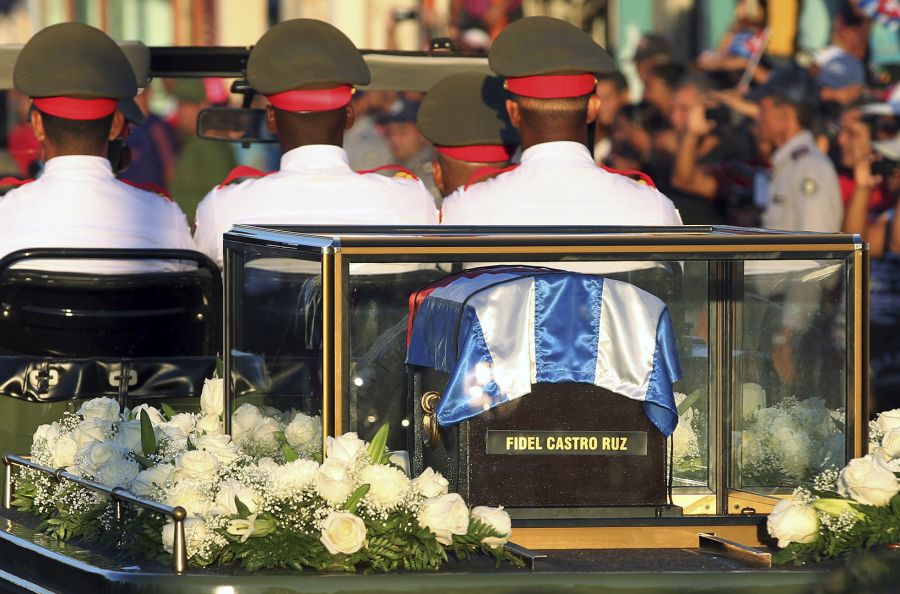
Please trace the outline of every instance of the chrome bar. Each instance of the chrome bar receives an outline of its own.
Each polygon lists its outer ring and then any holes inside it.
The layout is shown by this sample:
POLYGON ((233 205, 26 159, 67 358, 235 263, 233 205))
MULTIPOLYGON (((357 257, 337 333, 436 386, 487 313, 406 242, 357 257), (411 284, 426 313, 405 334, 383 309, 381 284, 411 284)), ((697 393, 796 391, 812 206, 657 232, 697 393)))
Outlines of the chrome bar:
POLYGON ((173 507, 148 499, 140 497, 120 487, 110 487, 67 472, 64 468, 54 469, 35 463, 24 457, 16 455, 6 455, 3 459, 6 471, 4 490, 4 508, 10 509, 13 486, 12 475, 12 467, 16 466, 29 469, 55 478, 60 481, 65 480, 76 484, 82 487, 108 496, 116 506, 116 520, 120 522, 123 516, 122 503, 128 503, 171 518, 175 523, 175 542, 173 548, 174 568, 177 573, 184 573, 188 568, 184 526, 184 520, 187 514, 184 508, 179 506, 173 507))
POLYGON ((713 533, 699 533, 699 548, 701 551, 713 553, 734 559, 755 567, 771 567, 772 563, 772 556, 769 552, 751 547, 717 536, 713 533))
POLYGON ((544 559, 548 556, 542 553, 538 553, 520 545, 508 541, 503 547, 505 551, 517 556, 524 560, 532 572, 534 572, 536 562, 540 559, 544 559))

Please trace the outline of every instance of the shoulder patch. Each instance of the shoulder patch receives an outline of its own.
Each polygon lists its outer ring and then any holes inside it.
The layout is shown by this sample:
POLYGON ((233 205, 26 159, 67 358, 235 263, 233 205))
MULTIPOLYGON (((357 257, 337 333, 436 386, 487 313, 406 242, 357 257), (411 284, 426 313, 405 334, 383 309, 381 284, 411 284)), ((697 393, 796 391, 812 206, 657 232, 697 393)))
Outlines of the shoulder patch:
POLYGON ((156 194, 167 199, 168 201, 172 202, 173 200, 167 190, 153 183, 145 183, 141 184, 125 179, 117 179, 121 182, 133 187, 156 194))
POLYGON ((273 172, 265 172, 249 166, 243 165, 239 165, 230 171, 226 177, 216 188, 222 188, 235 182, 250 178, 260 178, 268 175, 273 172))
POLYGON ((13 177, 4 177, 0 179, 0 196, 4 195, 8 192, 29 183, 35 181, 34 178, 24 180, 13 177))
POLYGON ((399 165, 385 165, 376 168, 365 170, 360 170, 356 172, 363 175, 365 174, 376 173, 383 171, 395 171, 394 175, 390 176, 393 178, 419 180, 419 178, 411 171, 399 165))
POLYGON ((514 164, 503 168, 497 168, 488 166, 482 167, 474 171, 465 184, 463 189, 466 190, 471 186, 490 177, 494 177, 503 173, 511 171, 519 167, 519 164, 514 164))
POLYGON ((624 176, 637 182, 645 184, 655 189, 656 186, 651 177, 643 172, 635 170, 618 170, 601 164, 599 167, 604 170, 610 173, 624 176))
POLYGON ((790 158, 795 161, 808 154, 812 151, 809 146, 801 146, 790 153, 790 158))

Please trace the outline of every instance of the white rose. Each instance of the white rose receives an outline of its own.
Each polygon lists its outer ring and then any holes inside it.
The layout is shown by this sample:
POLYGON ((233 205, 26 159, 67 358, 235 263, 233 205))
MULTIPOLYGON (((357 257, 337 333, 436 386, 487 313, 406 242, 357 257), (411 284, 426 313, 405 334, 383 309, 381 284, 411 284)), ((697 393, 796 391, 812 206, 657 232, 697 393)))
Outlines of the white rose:
POLYGON ((129 490, 134 480, 139 473, 140 469, 139 465, 134 461, 123 458, 105 465, 99 468, 95 475, 98 482, 109 487, 121 487, 129 490))
POLYGON ((173 426, 179 428, 185 435, 189 435, 194 430, 195 424, 195 419, 193 415, 188 413, 179 413, 172 417, 172 418, 168 423, 173 426))
POLYGON ((900 457, 900 427, 889 430, 889 431, 884 434, 882 441, 882 448, 884 449, 885 453, 889 455, 891 460, 892 459, 900 457))
POLYGON ((759 410, 763 409, 766 405, 766 392, 759 384, 753 383, 743 383, 741 391, 742 405, 742 414, 744 419, 752 419, 754 414, 759 410))
POLYGON ((323 499, 334 505, 340 505, 347 499, 353 490, 353 482, 345 465, 337 459, 328 459, 320 467, 316 477, 316 490, 323 499))
POLYGON ((187 434, 180 425, 169 422, 158 424, 155 428, 161 438, 165 438, 171 441, 177 449, 182 449, 187 447, 188 432, 187 434))
POLYGON ((239 456, 241 452, 240 448, 231 441, 231 436, 224 435, 205 435, 193 438, 193 442, 198 450, 205 451, 214 454, 221 464, 226 466, 234 462, 239 456))
POLYGON ((263 418, 253 429, 251 433, 252 440, 266 451, 273 453, 279 449, 279 442, 274 433, 282 431, 282 426, 280 422, 273 418, 263 418))
POLYGON ((198 419, 195 425, 195 431, 204 433, 208 435, 219 435, 224 434, 224 425, 220 417, 212 415, 205 415, 198 419))
MULTIPOLYGON (((184 520, 185 543, 187 556, 190 558, 199 552, 204 543, 209 538, 209 529, 203 520, 198 518, 188 518, 184 520)), ((167 552, 172 553, 174 548, 175 522, 170 519, 161 531, 162 544, 167 552)))
POLYGON ((214 478, 219 467, 219 462, 216 456, 208 452, 200 450, 193 450, 185 452, 177 457, 176 462, 178 469, 176 472, 178 478, 210 480, 214 478))
POLYGON ((51 451, 54 468, 61 468, 73 465, 78 449, 78 444, 70 435, 64 435, 57 439, 51 451))
POLYGON ((147 404, 142 404, 132 409, 132 414, 135 420, 140 421, 142 411, 146 411, 152 425, 156 425, 165 422, 165 418, 159 410, 147 404))
MULTIPOLYGON (((276 470, 269 472, 273 493, 276 497, 286 498, 299 493, 315 484, 320 465, 316 461, 300 459, 280 466, 275 465, 276 470)), ((260 467, 263 461, 261 459, 260 467)))
POLYGON ((482 542, 490 547, 495 548, 502 546, 508 542, 511 532, 511 520, 508 513, 504 511, 502 506, 496 508, 483 506, 479 506, 472 509, 471 517, 478 520, 491 527, 503 536, 501 537, 485 537, 482 542))
POLYGON ((801 543, 809 543, 814 541, 818 538, 819 524, 815 509, 810 506, 789 499, 785 499, 778 502, 770 513, 767 522, 768 533, 778 540, 778 546, 783 548, 792 542, 801 543))
POLYGON ((351 513, 333 511, 323 520, 320 541, 332 555, 340 553, 349 554, 357 552, 364 546, 367 532, 365 525, 361 518, 351 513))
POLYGON ((35 441, 42 439, 47 442, 48 447, 52 448, 53 445, 60 436, 59 424, 55 421, 54 423, 41 425, 35 432, 33 439, 35 441))
POLYGON ((451 545, 453 535, 463 535, 468 531, 469 519, 469 511, 461 496, 456 493, 452 493, 427 499, 423 503, 418 516, 419 526, 429 528, 436 536, 438 542, 445 545, 451 545))
POLYGON ((409 455, 406 450, 398 450, 396 451, 389 452, 388 461, 401 469, 409 478, 411 470, 410 467, 409 455))
POLYGON ((102 441, 106 439, 111 429, 111 425, 110 421, 98 418, 90 418, 80 423, 72 430, 71 435, 75 440, 79 447, 87 444, 93 441, 102 441))
POLYGON ((217 508, 222 514, 229 515, 238 515, 238 509, 235 500, 236 497, 247 507, 251 514, 257 512, 263 500, 262 496, 255 490, 241 483, 235 479, 229 479, 219 484, 219 491, 215 501, 217 508))
POLYGON ((873 455, 869 454, 861 458, 851 460, 845 468, 841 470, 838 480, 838 491, 842 496, 849 497, 862 504, 876 506, 887 506, 893 496, 900 492, 900 483, 887 463, 873 455))
POLYGON ((142 441, 142 432, 141 423, 138 419, 126 422, 119 423, 118 432, 114 439, 117 444, 129 451, 140 454, 143 452, 142 441))
POLYGON ((311 417, 301 413, 298 413, 285 429, 284 433, 288 444, 298 452, 316 452, 321 451, 322 437, 322 431, 321 420, 318 416, 311 417))
POLYGON ((362 484, 369 484, 370 488, 365 497, 366 501, 377 507, 388 509, 394 508, 404 500, 410 490, 410 481, 403 470, 387 465, 369 465, 360 472, 358 482, 362 484))
POLYGON ((109 422, 113 422, 120 419, 121 410, 117 401, 110 398, 96 398, 83 403, 76 414, 80 415, 85 419, 101 419, 109 422))
POLYGON ((78 467, 86 474, 97 478, 100 469, 106 465, 114 464, 123 460, 124 451, 119 445, 110 441, 93 441, 81 447, 75 457, 79 460, 78 467))
POLYGON ((174 480, 175 466, 171 464, 160 464, 139 472, 132 484, 131 491, 136 495, 144 497, 154 498, 159 490, 165 491, 169 482, 174 480))
POLYGON ((339 437, 328 437, 326 446, 327 452, 326 458, 331 458, 339 461, 348 466, 352 466, 359 454, 365 450, 366 444, 363 440, 359 439, 355 432, 348 432, 339 437))
POLYGON ((413 489, 418 493, 427 498, 432 498, 447 494, 449 485, 448 480, 429 466, 423 471, 421 475, 412 481, 413 489))
POLYGON ((235 442, 241 443, 252 438, 255 427, 264 420, 258 408, 246 402, 236 410, 232 415, 232 436, 235 442))
POLYGON ((164 498, 164 503, 173 507, 180 506, 184 508, 189 515, 202 515, 208 513, 213 504, 213 502, 208 494, 209 485, 207 480, 189 480, 178 480, 174 485, 163 492, 164 498))
POLYGON ((205 380, 200 399, 202 412, 206 415, 221 416, 224 411, 224 380, 219 378, 205 380))
POLYGON ((900 409, 895 409, 886 411, 879 414, 876 419, 875 424, 879 431, 884 434, 893 429, 900 427, 900 409))

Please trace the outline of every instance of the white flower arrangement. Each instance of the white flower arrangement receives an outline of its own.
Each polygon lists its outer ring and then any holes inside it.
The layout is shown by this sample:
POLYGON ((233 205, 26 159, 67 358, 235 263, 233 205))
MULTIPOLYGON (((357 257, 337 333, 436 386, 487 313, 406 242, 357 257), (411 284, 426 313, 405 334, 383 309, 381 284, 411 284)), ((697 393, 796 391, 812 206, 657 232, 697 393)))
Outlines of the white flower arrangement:
POLYGON ((844 411, 827 409, 824 400, 817 398, 802 400, 790 397, 775 405, 751 412, 745 417, 740 446, 741 477, 744 485, 780 485, 786 482, 797 484, 809 480, 818 473, 830 467, 843 463, 845 446, 843 433, 844 411))
POLYGON ((768 518, 768 531, 783 549, 774 559, 781 563, 800 563, 847 556, 855 552, 879 545, 900 543, 900 461, 896 433, 900 427, 900 408, 880 414, 869 426, 876 430, 872 451, 863 457, 854 459, 840 470, 830 469, 819 474, 812 482, 812 488, 800 487, 794 491, 793 498, 779 502, 768 518))
MULTIPOLYGON (((199 413, 182 413, 145 406, 123 412, 113 399, 96 399, 85 403, 78 412, 36 430, 31 460, 47 467, 65 466, 69 472, 106 485, 121 487, 143 497, 186 509, 186 546, 189 563, 199 566, 236 562, 251 570, 273 567, 383 571, 437 569, 450 553, 463 559, 478 551, 517 564, 521 562, 502 548, 512 532, 508 514, 500 508, 469 508, 458 494, 447 494, 448 481, 430 468, 414 481, 388 459, 386 427, 368 444, 353 433, 327 439, 327 459, 321 464, 321 420, 298 412, 282 413, 244 404, 233 413, 233 438, 221 431, 221 380, 212 380, 205 385, 199 413)), ((64 540, 75 537, 113 543, 129 542, 135 556, 155 556, 173 553, 174 522, 156 514, 132 510, 124 526, 114 524, 111 502, 69 481, 58 481, 26 469, 18 474, 14 502, 19 508, 45 517, 51 535, 64 540)))

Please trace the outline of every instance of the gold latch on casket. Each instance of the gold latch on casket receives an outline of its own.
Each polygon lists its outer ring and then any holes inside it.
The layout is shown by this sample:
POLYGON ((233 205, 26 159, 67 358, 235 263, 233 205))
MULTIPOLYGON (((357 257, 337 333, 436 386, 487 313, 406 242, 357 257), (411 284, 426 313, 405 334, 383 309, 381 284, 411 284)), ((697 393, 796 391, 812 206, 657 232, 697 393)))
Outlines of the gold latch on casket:
POLYGON ((440 443, 440 437, 438 423, 436 417, 436 409, 440 401, 441 396, 438 392, 432 391, 424 393, 421 399, 421 406, 423 413, 423 435, 425 444, 431 448, 436 448, 440 443))

